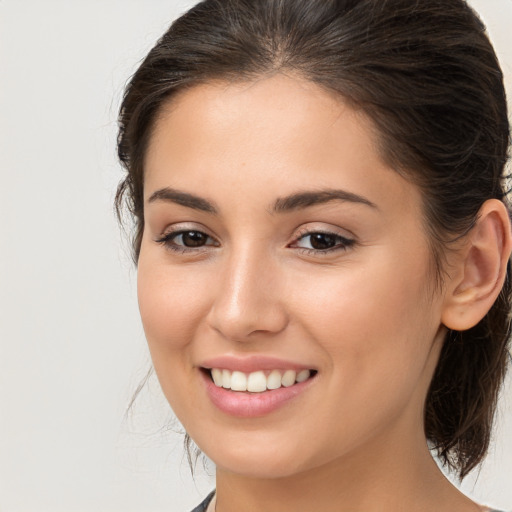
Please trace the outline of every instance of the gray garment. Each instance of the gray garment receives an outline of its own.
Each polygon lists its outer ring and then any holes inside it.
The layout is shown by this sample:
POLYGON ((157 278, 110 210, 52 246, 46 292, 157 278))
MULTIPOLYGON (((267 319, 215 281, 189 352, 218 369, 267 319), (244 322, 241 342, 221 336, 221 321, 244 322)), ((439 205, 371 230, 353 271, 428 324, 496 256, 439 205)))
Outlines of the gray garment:
POLYGON ((191 512, 205 512, 212 499, 215 494, 215 488, 205 499, 202 503, 192 510, 191 512))

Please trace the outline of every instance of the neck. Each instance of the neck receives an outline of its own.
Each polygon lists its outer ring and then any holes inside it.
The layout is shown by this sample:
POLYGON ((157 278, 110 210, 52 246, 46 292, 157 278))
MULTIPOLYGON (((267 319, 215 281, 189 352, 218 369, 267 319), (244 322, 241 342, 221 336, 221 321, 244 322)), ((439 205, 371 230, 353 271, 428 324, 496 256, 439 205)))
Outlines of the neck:
POLYGON ((415 512, 476 512, 481 509, 459 492, 443 475, 432 458, 424 440, 420 439, 413 443, 405 443, 403 438, 394 442, 380 438, 374 443, 343 457, 301 473, 270 479, 241 475, 217 468, 217 489, 216 512, 281 512, 285 510, 296 512, 394 512, 400 511, 415 512))

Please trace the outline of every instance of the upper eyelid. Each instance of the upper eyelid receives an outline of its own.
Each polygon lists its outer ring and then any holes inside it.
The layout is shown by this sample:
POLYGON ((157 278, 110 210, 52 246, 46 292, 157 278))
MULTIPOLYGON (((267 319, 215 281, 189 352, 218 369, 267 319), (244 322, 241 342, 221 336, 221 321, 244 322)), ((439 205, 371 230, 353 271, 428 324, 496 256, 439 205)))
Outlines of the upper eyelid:
POLYGON ((159 236, 157 237, 155 241, 160 242, 164 241, 171 238, 175 239, 175 238, 188 232, 196 232, 204 234, 208 238, 214 240, 217 244, 218 242, 216 237, 203 230, 199 229, 191 228, 177 228, 179 229, 166 230, 159 236))
POLYGON ((294 236, 294 241, 302 237, 316 233, 320 233, 325 234, 337 236, 349 240, 355 240, 356 238, 354 234, 347 230, 343 230, 343 233, 335 228, 300 228, 299 232, 294 236))
POLYGON ((212 238, 217 238, 205 225, 199 224, 189 223, 188 226, 185 221, 184 223, 175 223, 170 226, 165 227, 158 236, 159 238, 167 236, 167 235, 176 234, 189 231, 197 231, 203 233, 208 236, 212 238))
MULTIPOLYGON (((341 244, 345 246, 351 246, 356 243, 355 238, 349 237, 339 234, 335 232, 315 230, 307 232, 300 236, 296 236, 292 242, 289 246, 296 243, 305 238, 314 234, 321 234, 325 235, 332 236, 341 240, 341 244)), ((323 250, 317 249, 305 249, 309 251, 314 251, 320 253, 326 253, 335 248, 323 250)))

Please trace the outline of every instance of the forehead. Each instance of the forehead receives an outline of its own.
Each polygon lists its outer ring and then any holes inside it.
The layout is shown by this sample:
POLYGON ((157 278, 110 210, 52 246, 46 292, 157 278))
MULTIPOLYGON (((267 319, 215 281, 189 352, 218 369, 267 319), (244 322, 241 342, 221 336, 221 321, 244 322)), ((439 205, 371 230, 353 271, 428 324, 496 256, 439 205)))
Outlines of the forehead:
POLYGON ((361 112, 353 109, 339 97, 308 81, 283 75, 277 75, 248 83, 228 83, 216 82, 198 85, 180 92, 162 109, 151 138, 145 161, 145 199, 158 187, 188 188, 192 186, 205 190, 215 191, 220 181, 225 186, 216 192, 229 196, 229 190, 244 190, 245 197, 271 200, 278 195, 302 189, 321 188, 344 188, 356 194, 369 194, 375 197, 389 196, 392 202, 399 196, 417 199, 418 191, 384 163, 379 153, 376 132, 372 122, 361 112))
POLYGON ((203 147, 217 147, 244 140, 244 151, 248 151, 251 141, 254 148, 268 148, 270 129, 276 146, 285 140, 288 142, 310 140, 312 144, 319 139, 325 139, 329 125, 334 123, 341 113, 348 109, 341 97, 336 97, 312 83, 303 79, 294 78, 279 74, 272 77, 259 79, 254 81, 229 83, 217 81, 198 85, 178 91, 163 107, 157 119, 147 154, 150 156, 161 137, 165 138, 174 127, 179 127, 180 139, 202 138, 203 147))

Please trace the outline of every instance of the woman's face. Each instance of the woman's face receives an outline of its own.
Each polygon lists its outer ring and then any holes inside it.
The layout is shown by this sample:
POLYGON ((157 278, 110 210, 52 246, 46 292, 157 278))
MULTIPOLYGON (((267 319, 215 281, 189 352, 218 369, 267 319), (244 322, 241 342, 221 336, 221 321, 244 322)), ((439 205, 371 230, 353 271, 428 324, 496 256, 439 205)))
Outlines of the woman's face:
POLYGON ((199 447, 222 469, 251 476, 284 476, 338 461, 371 448, 423 441, 423 404, 438 357, 444 331, 440 325, 443 297, 433 294, 430 250, 422 222, 421 199, 418 189, 384 164, 377 150, 371 123, 361 114, 309 82, 280 75, 245 84, 212 83, 181 92, 163 112, 155 128, 145 162, 145 226, 138 269, 138 295, 143 324, 157 375, 174 412, 199 447), (231 390, 242 389, 246 378, 252 391, 231 390), (212 368, 218 385, 211 380, 212 368))

